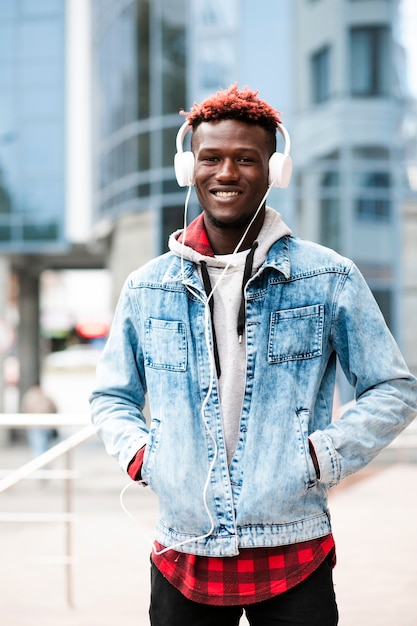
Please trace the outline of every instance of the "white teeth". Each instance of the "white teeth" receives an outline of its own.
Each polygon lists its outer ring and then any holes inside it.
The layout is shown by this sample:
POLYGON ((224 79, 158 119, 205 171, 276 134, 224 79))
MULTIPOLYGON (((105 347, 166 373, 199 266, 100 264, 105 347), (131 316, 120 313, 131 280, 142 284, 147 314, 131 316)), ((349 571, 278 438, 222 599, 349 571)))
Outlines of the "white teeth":
POLYGON ((216 194, 215 195, 219 197, 232 197, 240 195, 235 191, 225 192, 227 191, 218 191, 214 193, 216 194))

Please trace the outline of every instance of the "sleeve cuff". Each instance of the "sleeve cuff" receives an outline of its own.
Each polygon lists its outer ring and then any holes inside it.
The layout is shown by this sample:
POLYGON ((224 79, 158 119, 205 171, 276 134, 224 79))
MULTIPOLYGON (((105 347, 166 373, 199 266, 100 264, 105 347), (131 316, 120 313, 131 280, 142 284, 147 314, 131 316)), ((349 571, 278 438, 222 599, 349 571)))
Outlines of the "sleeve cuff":
POLYGON ((135 455, 128 465, 127 472, 131 479, 135 481, 141 481, 141 472, 146 446, 143 446, 135 455))

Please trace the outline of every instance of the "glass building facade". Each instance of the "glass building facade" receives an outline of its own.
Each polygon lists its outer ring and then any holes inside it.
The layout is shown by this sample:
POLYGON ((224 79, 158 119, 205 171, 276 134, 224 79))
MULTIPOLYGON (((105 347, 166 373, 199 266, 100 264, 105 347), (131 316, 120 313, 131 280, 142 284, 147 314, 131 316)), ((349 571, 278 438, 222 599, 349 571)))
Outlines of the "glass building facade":
POLYGON ((130 0, 94 0, 93 5, 93 74, 96 78, 94 94, 95 178, 96 199, 95 208, 95 221, 106 220, 112 221, 123 214, 152 210, 160 218, 155 221, 161 226, 160 241, 167 241, 167 233, 180 226, 183 197, 174 177, 173 163, 176 135, 180 121, 179 110, 186 107, 186 76, 187 0, 130 0))
POLYGON ((66 59, 65 28, 65 0, 1 0, 0 5, 0 252, 43 252, 51 246, 55 249, 65 243, 65 64, 66 59))

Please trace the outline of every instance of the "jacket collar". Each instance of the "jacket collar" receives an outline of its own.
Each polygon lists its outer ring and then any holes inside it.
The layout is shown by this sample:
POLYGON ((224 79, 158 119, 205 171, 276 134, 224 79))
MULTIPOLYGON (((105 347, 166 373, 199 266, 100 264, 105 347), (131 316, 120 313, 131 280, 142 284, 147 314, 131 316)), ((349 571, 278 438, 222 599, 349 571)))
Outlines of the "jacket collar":
POLYGON ((266 259, 259 271, 263 271, 266 267, 270 267, 281 273, 287 280, 291 274, 291 262, 289 249, 290 245, 291 235, 286 235, 273 244, 269 251, 266 259))
MULTIPOLYGON (((267 267, 271 268, 282 274, 287 280, 290 276, 291 270, 291 263, 289 245, 291 235, 286 235, 275 242, 271 247, 264 262, 259 268, 249 282, 256 276, 260 275, 267 267)), ((171 261, 163 278, 163 284, 175 282, 175 283, 182 282, 196 289, 201 293, 201 282, 199 278, 195 263, 186 259, 181 260, 177 255, 173 255, 171 261)))

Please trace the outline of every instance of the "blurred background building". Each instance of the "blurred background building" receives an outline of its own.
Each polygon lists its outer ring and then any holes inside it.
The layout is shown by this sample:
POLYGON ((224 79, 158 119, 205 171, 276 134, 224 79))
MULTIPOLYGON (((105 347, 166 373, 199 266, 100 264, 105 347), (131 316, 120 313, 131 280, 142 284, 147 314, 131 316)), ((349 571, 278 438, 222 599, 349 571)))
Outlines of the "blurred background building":
MULTIPOLYGON (((412 369, 417 373, 417 329, 413 316, 417 303, 417 132, 416 93, 410 88, 409 71, 411 54, 406 36, 411 3, 404 0, 209 0, 2 0, 0 7, 0 253, 3 285, 13 275, 18 313, 16 321, 5 319, 9 301, 0 301, 0 319, 16 333, 21 372, 20 389, 24 391, 38 372, 39 336, 51 335, 50 320, 63 283, 57 270, 105 268, 111 291, 111 310, 128 272, 167 249, 168 234, 182 226, 185 191, 177 186, 173 168, 176 133, 184 118, 178 112, 232 82, 250 86, 279 110, 290 133, 295 171, 289 190, 273 190, 268 202, 281 213, 297 235, 323 243, 354 259, 366 277, 412 369)), ((102 311, 105 287, 92 272, 90 292, 81 297, 72 286, 71 305, 90 299, 102 311)), ((200 210, 192 194, 190 219, 200 210)), ((3 354, 11 341, 4 329, 3 354)))
POLYGON ((296 0, 294 10, 293 152, 296 168, 296 221, 300 234, 333 248, 353 259, 362 271, 411 367, 417 371, 416 347, 417 333, 410 327, 406 328, 408 289, 415 290, 417 267, 415 263, 416 233, 414 229, 414 243, 407 233, 411 216, 405 200, 410 197, 404 130, 410 92, 408 83, 406 49, 402 35, 404 3, 391 0, 319 0, 307 2, 296 0), (413 256, 414 278, 406 279, 404 270, 409 255, 413 256))
MULTIPOLYGON (((79 9, 89 4, 78 0, 5 0, 0 3, 0 281, 2 287, 0 299, 1 328, 13 341, 4 341, 0 362, 2 366, 6 355, 11 353, 18 364, 20 389, 22 393, 40 380, 41 372, 43 330, 40 317, 41 277, 46 269, 103 268, 103 258, 89 241, 90 233, 87 229, 91 216, 89 188, 85 173, 91 169, 90 156, 86 151, 90 131, 85 122, 90 116, 84 69, 90 67, 87 12, 79 9), (84 56, 81 60, 76 56, 81 50, 84 56)), ((51 332, 62 332, 62 328, 51 328, 51 332)))

